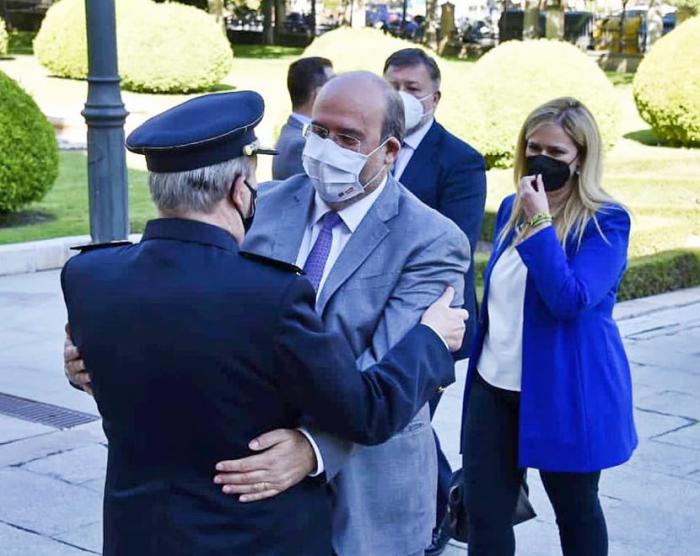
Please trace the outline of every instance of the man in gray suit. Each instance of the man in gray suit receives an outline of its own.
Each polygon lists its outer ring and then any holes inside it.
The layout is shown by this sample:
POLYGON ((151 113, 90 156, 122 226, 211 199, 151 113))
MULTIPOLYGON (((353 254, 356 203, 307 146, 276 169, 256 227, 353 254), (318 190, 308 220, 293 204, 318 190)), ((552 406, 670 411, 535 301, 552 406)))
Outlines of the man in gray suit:
MULTIPOLYGON (((421 202, 389 174, 404 135, 404 118, 402 101, 386 82, 369 72, 356 72, 337 77, 324 86, 315 102, 304 155, 306 172, 281 183, 273 183, 261 188, 255 223, 244 245, 244 249, 302 266, 317 291, 317 309, 327 328, 344 333, 354 351, 361 369, 380 359, 418 320, 422 312, 448 285, 462 293, 470 258, 468 240, 455 224, 421 202), (324 264, 317 265, 319 244, 327 253, 324 264)), ((274 496, 310 475, 323 473, 333 500, 333 547, 338 556, 422 556, 435 524, 436 454, 427 404, 404 430, 382 445, 369 448, 350 444, 312 429, 297 431, 273 431, 252 441, 251 448, 262 452, 248 458, 218 463, 216 479, 227 493, 240 495, 245 502, 274 496)), ((460 292, 454 302, 462 305, 460 292)))
POLYGON ((302 134, 303 126, 311 121, 311 114, 312 106, 320 88, 334 75, 331 61, 325 58, 317 57, 300 58, 289 66, 287 78, 287 84, 292 104, 292 113, 282 128, 275 148, 278 152, 272 163, 272 175, 274 180, 284 180, 294 175, 305 172, 302 165, 302 152, 305 144, 305 140, 302 134))

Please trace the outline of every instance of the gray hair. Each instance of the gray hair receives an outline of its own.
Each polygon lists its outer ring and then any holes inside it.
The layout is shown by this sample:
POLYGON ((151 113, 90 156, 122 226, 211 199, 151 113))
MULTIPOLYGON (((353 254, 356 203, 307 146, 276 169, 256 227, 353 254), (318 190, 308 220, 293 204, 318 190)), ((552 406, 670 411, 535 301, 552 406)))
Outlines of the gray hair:
POLYGON ((240 175, 247 177, 251 175, 253 170, 252 157, 242 156, 224 162, 201 168, 180 172, 171 172, 165 173, 149 172, 149 186, 152 199, 159 210, 169 212, 178 212, 183 213, 196 212, 208 214, 214 211, 217 204, 226 197, 235 178, 240 175))
POLYGON ((400 96, 392 87, 387 84, 385 90, 385 109, 384 118, 382 124, 381 135, 381 139, 384 140, 390 137, 395 137, 399 142, 403 142, 405 135, 405 120, 404 105, 400 96))

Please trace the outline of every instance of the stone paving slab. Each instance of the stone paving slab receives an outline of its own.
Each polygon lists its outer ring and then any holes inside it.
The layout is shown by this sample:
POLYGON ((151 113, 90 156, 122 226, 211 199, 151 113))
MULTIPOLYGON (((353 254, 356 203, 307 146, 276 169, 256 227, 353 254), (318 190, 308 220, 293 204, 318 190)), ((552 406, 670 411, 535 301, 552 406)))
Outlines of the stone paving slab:
POLYGON ((0 483, 2 489, 3 502, 0 506, 0 521, 48 536, 53 536, 82 527, 99 520, 102 510, 102 496, 90 490, 74 486, 59 480, 18 468, 0 468, 0 483))
POLYGON ((36 473, 48 476, 71 484, 80 485, 90 481, 103 479, 107 460, 107 447, 100 444, 91 444, 86 446, 54 454, 25 464, 20 468, 36 473))
POLYGON ((0 414, 0 445, 7 444, 14 441, 52 432, 54 429, 43 425, 13 418, 0 414))
POLYGON ((101 555, 102 550, 103 532, 101 520, 55 536, 54 538, 101 555))
POLYGON ((20 529, 16 527, 0 522, 0 544, 3 556, 85 556, 92 553, 101 553, 101 548, 97 551, 93 552, 89 552, 84 549, 32 532, 20 529))

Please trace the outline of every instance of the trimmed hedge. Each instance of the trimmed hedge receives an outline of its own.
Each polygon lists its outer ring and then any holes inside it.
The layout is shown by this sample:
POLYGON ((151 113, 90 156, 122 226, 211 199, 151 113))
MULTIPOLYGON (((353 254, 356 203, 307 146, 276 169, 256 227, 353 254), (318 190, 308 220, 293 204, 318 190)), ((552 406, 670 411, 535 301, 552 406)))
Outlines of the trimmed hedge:
POLYGON ((652 255, 630 259, 628 269, 621 284, 618 295, 618 301, 629 300, 700 285, 700 250, 673 250, 652 255))
POLYGON ((304 51, 301 57, 319 56, 331 59, 336 73, 358 70, 368 70, 381 76, 385 60, 394 52, 404 48, 421 48, 429 55, 435 57, 442 71, 446 70, 444 62, 433 52, 418 44, 399 39, 372 28, 359 28, 341 27, 324 34, 314 40, 304 51))
POLYGON ((31 202, 41 199, 52 186, 58 174, 58 150, 53 129, 32 99, 16 82, 0 71, 0 154, 0 213, 14 211, 31 202))
MULTIPOLYGON (((649 230, 644 235, 636 231, 631 235, 628 268, 619 289, 618 296, 619 301, 629 300, 700 285, 700 249, 673 249, 643 256, 635 256, 635 246, 645 247, 651 236, 662 236, 669 231, 649 230)), ((484 217, 481 236, 482 241, 492 243, 496 212, 486 210, 484 217)), ((488 259, 488 254, 478 253, 475 260, 478 289, 483 287, 483 275, 488 259)))
MULTIPOLYGON (((142 92, 171 93, 183 93, 206 90, 220 82, 230 71, 233 58, 232 50, 220 27, 210 15, 194 7, 173 3, 158 4, 150 0, 116 0, 119 67, 123 89, 142 92)), ((57 76, 78 79, 87 78, 87 51, 85 27, 85 2, 81 0, 60 0, 49 9, 34 42, 34 52, 40 63, 57 76)))
POLYGON ((344 72, 356 70, 369 70, 381 76, 385 60, 393 53, 404 48, 420 48, 436 60, 442 75, 441 88, 443 95, 437 110, 437 119, 459 137, 477 147, 476 141, 483 136, 483 116, 479 102, 473 92, 473 85, 470 78, 472 64, 448 61, 423 46, 387 35, 378 30, 370 28, 353 29, 349 28, 338 28, 321 36, 305 49, 301 57, 322 56, 332 60, 336 72, 344 72))
MULTIPOLYGON (((511 166, 518 133, 526 117, 533 109, 554 98, 568 96, 576 98, 585 104, 595 116, 605 143, 609 147, 616 143, 621 114, 618 96, 604 72, 583 51, 568 43, 544 39, 540 40, 505 42, 480 58, 468 78, 480 104, 480 117, 483 122, 482 135, 474 138, 474 142, 484 155, 490 168, 511 166)), ((469 122, 464 122, 466 135, 469 122)))
POLYGON ((0 57, 7 55, 8 51, 8 46, 9 38, 5 22, 1 17, 0 19, 0 57))
POLYGON ((633 82, 633 93, 640 115, 654 130, 657 136, 663 141, 671 144, 687 146, 700 146, 700 65, 697 60, 700 50, 700 17, 695 17, 684 22, 676 29, 659 40, 641 62, 633 82))

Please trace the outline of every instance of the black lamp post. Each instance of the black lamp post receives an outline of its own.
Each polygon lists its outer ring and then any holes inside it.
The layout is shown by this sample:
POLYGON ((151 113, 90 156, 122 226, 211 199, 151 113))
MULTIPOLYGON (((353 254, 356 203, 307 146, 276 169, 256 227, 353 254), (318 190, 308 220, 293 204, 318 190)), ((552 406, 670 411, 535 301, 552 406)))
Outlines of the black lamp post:
POLYGON ((93 242, 97 243, 126 239, 128 235, 128 199, 127 176, 124 143, 124 124, 127 114, 121 98, 118 75, 115 12, 114 0, 85 0, 86 12, 88 55, 88 97, 82 114, 87 124, 89 206, 90 210, 90 231, 93 242))

